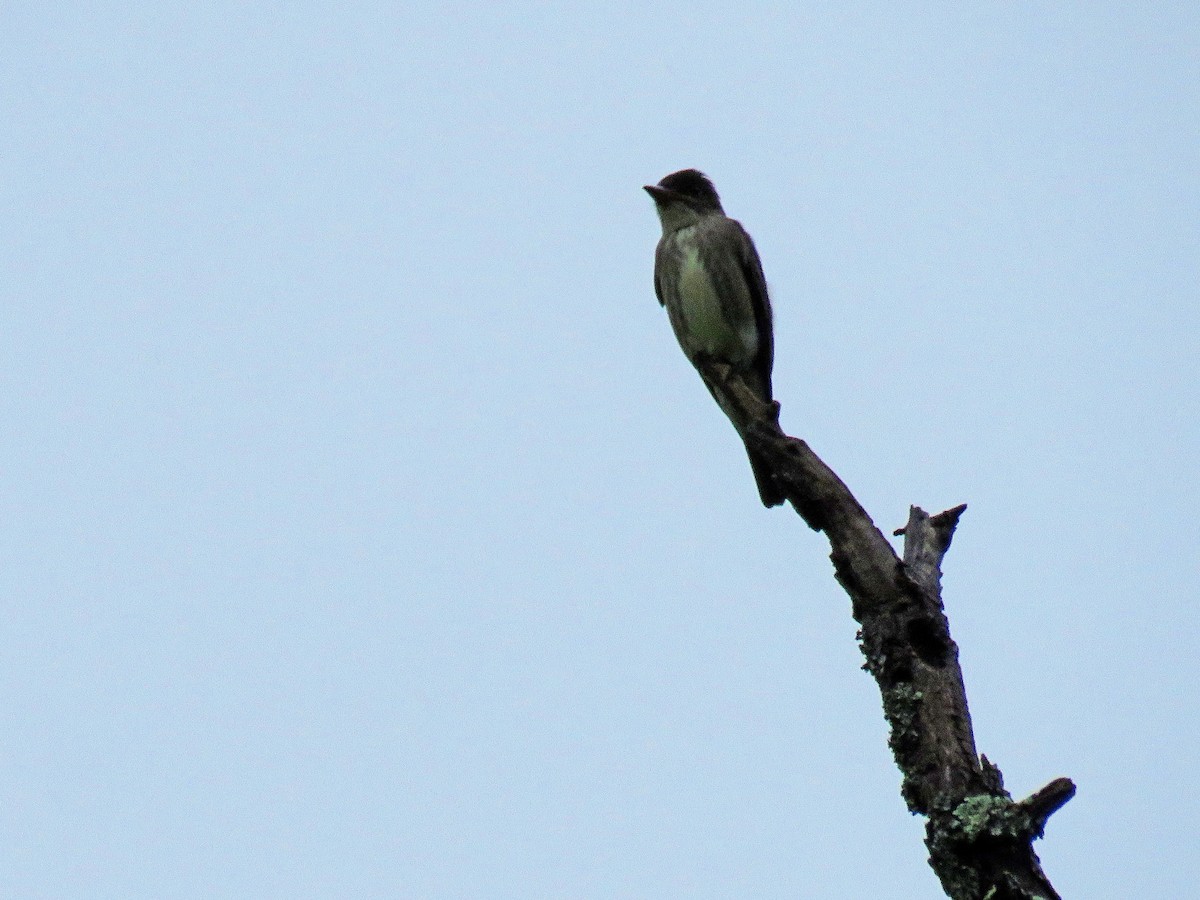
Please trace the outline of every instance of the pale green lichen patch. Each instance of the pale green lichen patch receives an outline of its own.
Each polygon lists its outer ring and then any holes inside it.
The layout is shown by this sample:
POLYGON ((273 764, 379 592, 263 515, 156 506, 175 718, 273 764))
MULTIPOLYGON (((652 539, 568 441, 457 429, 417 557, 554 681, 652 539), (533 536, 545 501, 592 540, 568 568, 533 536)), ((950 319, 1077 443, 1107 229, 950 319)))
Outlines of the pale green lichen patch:
POLYGON ((1026 841, 1032 825, 1028 815, 1008 797, 987 795, 976 795, 965 799, 954 809, 953 818, 957 832, 957 839, 971 843, 987 838, 1026 841))

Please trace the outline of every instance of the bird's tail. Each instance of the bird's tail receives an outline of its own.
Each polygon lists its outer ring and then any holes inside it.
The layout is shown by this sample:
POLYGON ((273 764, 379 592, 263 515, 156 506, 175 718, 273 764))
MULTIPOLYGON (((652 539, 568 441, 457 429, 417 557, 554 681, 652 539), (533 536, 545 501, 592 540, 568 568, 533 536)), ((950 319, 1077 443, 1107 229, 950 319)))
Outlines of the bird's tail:
POLYGON ((769 508, 780 505, 784 502, 786 498, 775 481, 770 467, 763 458, 752 449, 747 442, 746 449, 756 482, 761 501, 765 507, 769 508))
MULTIPOLYGON (((738 423, 740 417, 736 411, 728 406, 724 391, 716 386, 706 369, 697 363, 702 379, 716 402, 742 436, 763 505, 768 508, 781 505, 786 499, 773 477, 771 468, 767 463, 751 446, 738 423)), ((755 372, 740 374, 750 388, 761 401, 769 406, 772 402, 769 375, 764 380, 760 380, 755 372)))

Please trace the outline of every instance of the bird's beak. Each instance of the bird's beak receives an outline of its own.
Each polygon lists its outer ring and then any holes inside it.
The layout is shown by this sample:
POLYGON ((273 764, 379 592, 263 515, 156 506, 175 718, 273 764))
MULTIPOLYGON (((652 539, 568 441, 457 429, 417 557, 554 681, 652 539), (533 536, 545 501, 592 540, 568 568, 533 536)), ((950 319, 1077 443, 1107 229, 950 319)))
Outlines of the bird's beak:
POLYGON ((658 185, 646 185, 643 189, 653 198, 656 203, 664 203, 669 201, 673 196, 673 192, 658 185))

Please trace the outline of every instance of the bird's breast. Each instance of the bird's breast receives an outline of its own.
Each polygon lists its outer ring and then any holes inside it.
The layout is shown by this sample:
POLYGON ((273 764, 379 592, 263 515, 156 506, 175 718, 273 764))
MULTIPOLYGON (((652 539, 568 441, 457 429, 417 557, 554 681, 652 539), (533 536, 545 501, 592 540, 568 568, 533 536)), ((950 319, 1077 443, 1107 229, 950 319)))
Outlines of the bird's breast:
MULTIPOLYGON (((716 280, 706 267, 698 247, 686 243, 681 249, 678 287, 679 317, 683 333, 677 334, 681 343, 691 353, 701 352, 736 365, 747 365, 757 353, 758 335, 754 320, 738 314, 743 304, 737 296, 723 296, 716 280)), ((725 286, 725 293, 735 293, 740 284, 725 286)))

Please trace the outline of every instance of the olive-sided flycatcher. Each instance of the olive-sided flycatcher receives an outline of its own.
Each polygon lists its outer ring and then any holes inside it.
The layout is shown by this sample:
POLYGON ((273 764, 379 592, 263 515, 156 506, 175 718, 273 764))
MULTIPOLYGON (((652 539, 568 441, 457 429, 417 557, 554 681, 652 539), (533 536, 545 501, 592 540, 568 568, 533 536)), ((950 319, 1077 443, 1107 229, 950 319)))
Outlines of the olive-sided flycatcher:
MULTIPOLYGON (((752 240, 740 223, 725 216, 718 194, 710 180, 698 170, 686 169, 666 176, 656 185, 644 186, 655 202, 663 233, 656 250, 654 279, 658 301, 665 307, 679 343, 690 362, 705 358, 725 364, 740 374, 749 388, 767 405, 773 402, 771 380, 773 360, 772 314, 763 268, 752 240)), ((785 500, 768 467, 747 444, 747 451, 763 504, 768 507, 779 505, 785 500)))

